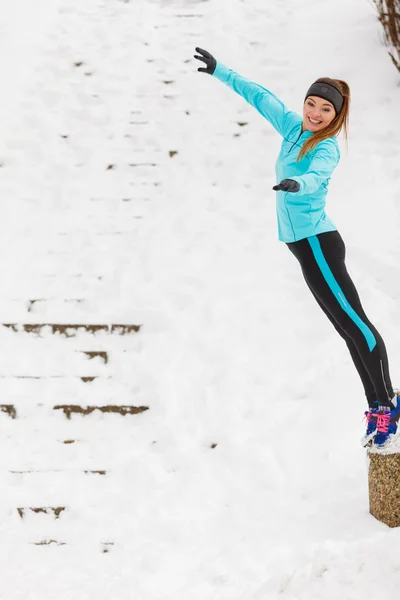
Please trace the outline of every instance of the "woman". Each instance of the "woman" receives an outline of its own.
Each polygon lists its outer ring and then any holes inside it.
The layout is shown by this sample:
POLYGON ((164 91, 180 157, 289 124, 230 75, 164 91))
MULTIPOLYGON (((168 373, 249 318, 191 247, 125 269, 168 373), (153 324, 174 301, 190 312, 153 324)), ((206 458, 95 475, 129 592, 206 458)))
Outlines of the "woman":
POLYGON ((349 85, 340 79, 318 78, 307 91, 303 107, 303 117, 289 110, 273 93, 261 86, 246 79, 217 61, 210 53, 197 47, 195 58, 205 63, 206 68, 198 68, 199 72, 211 74, 234 90, 259 111, 274 127, 283 138, 281 149, 276 164, 277 184, 273 188, 277 193, 278 236, 299 261, 305 281, 319 305, 346 343, 363 385, 369 408, 366 412, 367 428, 362 444, 384 449, 397 438, 400 413, 400 391, 394 391, 390 379, 387 355, 384 341, 363 310, 357 291, 346 269, 345 260, 345 244, 334 223, 325 213, 326 196, 329 180, 340 159, 340 153, 336 135, 343 129, 347 140, 350 94, 349 85))

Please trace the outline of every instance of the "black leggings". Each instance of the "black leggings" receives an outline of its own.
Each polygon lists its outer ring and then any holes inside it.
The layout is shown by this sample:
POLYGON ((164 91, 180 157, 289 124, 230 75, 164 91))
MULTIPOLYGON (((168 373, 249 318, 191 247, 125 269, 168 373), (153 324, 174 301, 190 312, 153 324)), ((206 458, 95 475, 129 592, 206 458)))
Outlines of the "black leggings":
POLYGON ((364 387, 367 400, 370 407, 378 400, 380 406, 390 406, 394 394, 390 378, 387 354, 383 339, 364 312, 356 289, 346 269, 345 260, 346 247, 339 231, 330 231, 287 244, 289 249, 299 261, 306 282, 318 303, 340 335, 345 341, 364 387))

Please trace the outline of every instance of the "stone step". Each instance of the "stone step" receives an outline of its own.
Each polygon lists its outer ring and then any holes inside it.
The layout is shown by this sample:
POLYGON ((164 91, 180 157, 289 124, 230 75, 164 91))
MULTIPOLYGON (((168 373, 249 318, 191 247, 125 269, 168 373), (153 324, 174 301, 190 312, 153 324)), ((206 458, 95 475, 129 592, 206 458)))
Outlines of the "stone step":
POLYGON ((368 468, 369 504, 371 514, 378 520, 392 528, 400 527, 400 444, 398 441, 392 444, 392 448, 383 452, 367 450, 368 468))

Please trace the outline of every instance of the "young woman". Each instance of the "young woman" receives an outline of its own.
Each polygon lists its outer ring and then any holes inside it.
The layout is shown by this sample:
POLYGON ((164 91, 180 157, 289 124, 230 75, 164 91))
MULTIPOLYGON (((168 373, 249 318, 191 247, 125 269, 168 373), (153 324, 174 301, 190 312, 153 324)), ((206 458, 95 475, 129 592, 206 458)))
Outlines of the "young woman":
POLYGON ((343 129, 347 140, 350 99, 349 85, 343 80, 327 78, 318 78, 307 91, 303 107, 303 117, 291 111, 269 90, 247 79, 220 63, 208 52, 197 47, 194 57, 207 65, 197 70, 214 76, 239 94, 268 120, 283 138, 281 149, 276 164, 277 183, 272 189, 276 191, 278 238, 284 242, 299 262, 305 281, 317 302, 339 334, 345 341, 362 382, 369 407, 365 414, 367 421, 367 431, 361 443, 384 449, 397 438, 400 413, 400 391, 394 391, 390 380, 388 360, 384 341, 363 310, 357 291, 347 271, 345 263, 345 244, 335 225, 325 212, 327 189, 330 178, 340 159, 340 153, 336 135, 343 129))

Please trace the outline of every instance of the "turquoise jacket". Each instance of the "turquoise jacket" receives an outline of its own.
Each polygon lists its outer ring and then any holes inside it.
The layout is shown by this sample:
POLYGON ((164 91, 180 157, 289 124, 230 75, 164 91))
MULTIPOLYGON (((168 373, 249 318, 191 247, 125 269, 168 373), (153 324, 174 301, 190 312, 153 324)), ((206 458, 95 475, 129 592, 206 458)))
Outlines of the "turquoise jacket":
POLYGON ((307 130, 302 132, 303 118, 296 113, 288 110, 284 104, 269 90, 245 78, 218 62, 213 76, 225 83, 259 111, 273 126, 283 138, 280 152, 275 167, 277 184, 288 178, 295 180, 300 184, 299 192, 276 191, 276 205, 279 241, 292 242, 311 236, 338 229, 325 212, 326 198, 329 181, 332 173, 340 159, 340 152, 336 136, 328 138, 319 143, 296 164, 296 159, 304 143, 313 133, 307 130))

